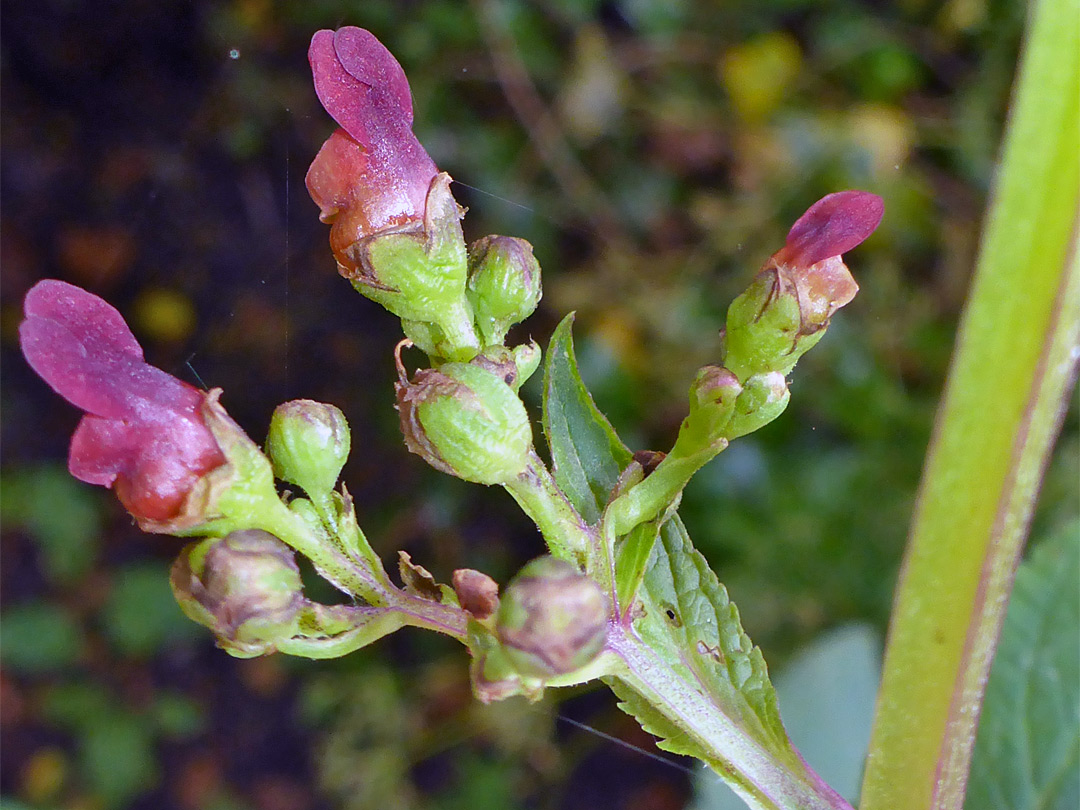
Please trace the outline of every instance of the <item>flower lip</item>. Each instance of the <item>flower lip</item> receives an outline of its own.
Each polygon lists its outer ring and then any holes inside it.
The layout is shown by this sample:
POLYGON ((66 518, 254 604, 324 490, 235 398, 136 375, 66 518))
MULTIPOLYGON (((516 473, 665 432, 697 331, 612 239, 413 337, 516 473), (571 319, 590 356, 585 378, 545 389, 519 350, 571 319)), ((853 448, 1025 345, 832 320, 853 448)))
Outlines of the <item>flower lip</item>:
POLYGON ((336 31, 320 30, 313 36, 309 50, 309 60, 312 70, 316 93, 327 112, 360 144, 370 149, 380 134, 378 130, 385 126, 411 127, 413 115, 411 94, 407 79, 401 66, 373 34, 361 28, 349 26, 336 31))
POLYGON ((355 264, 346 253, 351 244, 385 229, 416 224, 423 219, 427 196, 438 169, 412 132, 413 110, 408 82, 401 67, 387 49, 369 31, 348 26, 337 31, 321 30, 312 37, 309 56, 317 97, 341 128, 332 134, 314 160, 305 179, 310 195, 321 210, 320 219, 333 225, 330 244, 340 264, 349 268, 355 264))
POLYGON ((884 202, 878 195, 869 192, 852 190, 829 194, 816 202, 795 222, 788 234, 785 245, 776 258, 794 266, 810 266, 831 257, 841 255, 863 242, 879 225, 884 213, 884 202))
POLYGON ((43 280, 27 293, 24 308, 26 319, 19 327, 21 348, 29 364, 57 393, 86 412, 73 437, 69 454, 69 471, 82 481, 115 488, 122 502, 136 517, 163 521, 175 516, 198 479, 227 461, 201 413, 207 395, 143 361, 143 352, 118 311, 98 297, 60 280, 43 280))

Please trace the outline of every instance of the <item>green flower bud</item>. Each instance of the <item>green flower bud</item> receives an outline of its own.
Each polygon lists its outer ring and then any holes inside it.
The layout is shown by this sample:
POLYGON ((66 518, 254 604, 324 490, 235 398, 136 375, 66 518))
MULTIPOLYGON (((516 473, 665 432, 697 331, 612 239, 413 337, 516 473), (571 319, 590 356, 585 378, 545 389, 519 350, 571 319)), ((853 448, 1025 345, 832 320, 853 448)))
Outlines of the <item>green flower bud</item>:
POLYGON ((447 363, 438 368, 417 371, 411 382, 404 379, 404 369, 399 366, 400 382, 395 386, 402 430, 407 448, 422 457, 435 468, 468 481, 490 485, 507 483, 526 469, 532 445, 531 423, 523 404, 502 376, 478 365, 459 363, 447 363))
POLYGON ((404 320, 436 326, 447 348, 444 356, 456 356, 459 349, 471 357, 478 345, 465 292, 468 269, 467 254, 460 224, 463 211, 454 200, 449 188, 450 178, 444 172, 433 180, 427 199, 423 223, 378 232, 356 242, 347 249, 351 266, 339 265, 339 271, 349 279, 357 290, 404 320))
POLYGON ((741 381, 755 374, 772 371, 788 372, 808 346, 799 345, 801 314, 794 286, 774 267, 761 272, 747 290, 733 301, 728 310, 726 327, 724 365, 741 381))
POLYGON ((187 546, 173 564, 170 580, 175 597, 185 614, 214 632, 221 646, 240 658, 274 652, 277 643, 297 635, 300 614, 305 605, 299 569, 292 550, 277 538, 262 530, 245 530, 232 533, 223 538, 212 538, 187 546))
POLYGON ((528 242, 518 238, 502 236, 488 236, 470 245, 469 253, 469 273, 467 285, 467 295, 473 306, 476 322, 486 345, 501 344, 509 328, 524 320, 534 312, 542 296, 540 267, 528 242))
POLYGON ((736 407, 736 402, 743 389, 735 375, 728 369, 713 365, 701 368, 690 388, 690 413, 684 428, 696 431, 704 442, 723 435, 723 431, 736 407))
POLYGON ((604 595, 598 584, 565 562, 546 555, 530 562, 509 583, 500 601, 496 622, 496 631, 506 655, 522 675, 544 678, 570 673, 590 663, 602 651, 607 635, 608 609, 604 595))
POLYGON ((790 395, 784 375, 778 371, 752 376, 746 381, 742 392, 736 400, 734 411, 725 431, 729 440, 752 432, 774 420, 785 410, 790 399, 790 395))
POLYGON ((333 490, 350 450, 350 430, 343 413, 334 406, 307 400, 295 400, 277 406, 272 417, 265 450, 271 459, 275 477, 300 487, 310 494, 323 494, 333 490))

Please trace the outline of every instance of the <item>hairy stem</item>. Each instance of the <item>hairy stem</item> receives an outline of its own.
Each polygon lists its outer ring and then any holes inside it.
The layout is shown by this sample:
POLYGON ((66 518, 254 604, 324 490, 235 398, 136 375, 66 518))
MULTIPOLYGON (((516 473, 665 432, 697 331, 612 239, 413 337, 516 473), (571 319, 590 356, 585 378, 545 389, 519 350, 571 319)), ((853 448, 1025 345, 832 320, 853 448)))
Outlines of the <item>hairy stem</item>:
POLYGON ((796 764, 781 761, 743 731, 735 721, 717 710, 717 706, 678 673, 630 629, 623 625, 613 625, 609 633, 608 648, 621 659, 622 667, 615 677, 623 686, 644 698, 656 711, 691 737, 708 753, 707 764, 723 776, 729 785, 753 808, 760 810, 851 810, 851 806, 801 761, 796 764))

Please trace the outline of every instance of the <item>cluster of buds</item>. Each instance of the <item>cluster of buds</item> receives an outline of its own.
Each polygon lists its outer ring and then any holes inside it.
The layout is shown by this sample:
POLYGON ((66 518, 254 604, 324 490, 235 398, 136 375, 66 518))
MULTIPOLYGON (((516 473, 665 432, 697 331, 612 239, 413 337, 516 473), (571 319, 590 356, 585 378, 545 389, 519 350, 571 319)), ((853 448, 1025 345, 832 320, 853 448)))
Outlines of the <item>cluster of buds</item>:
MULTIPOLYGON (((172 589, 185 614, 212 630, 224 648, 241 657, 283 650, 322 655, 371 640, 411 620, 468 638, 475 692, 485 702, 520 693, 534 698, 548 685, 597 675, 618 598, 570 562, 548 556, 527 564, 500 593, 491 577, 465 568, 455 572, 452 591, 418 566, 403 565, 405 589, 395 588, 360 530, 347 489, 334 490, 350 449, 350 430, 340 409, 306 399, 285 403, 274 412, 264 454, 217 404, 220 391, 203 392, 151 366, 119 313, 96 296, 60 281, 45 280, 28 292, 19 339, 33 370, 85 414, 70 444, 69 469, 82 481, 111 487, 144 530, 203 538, 184 548, 171 570, 172 589), (318 572, 365 605, 320 606, 304 598, 296 551, 308 556, 318 572), (278 495, 275 479, 304 491, 278 495), (413 600, 395 615, 400 600, 413 600)), ((517 392, 541 361, 537 343, 506 346, 507 333, 536 309, 542 295, 539 265, 527 241, 503 236, 488 236, 466 247, 450 182, 415 138, 410 87, 396 59, 366 30, 350 27, 315 34, 309 54, 317 96, 339 126, 321 148, 307 175, 307 186, 326 223, 339 270, 357 290, 401 318, 406 338, 398 347, 396 402, 406 446, 437 469, 475 483, 505 486, 536 520, 553 551, 594 570, 604 563, 558 536, 558 529, 599 534, 600 524, 587 527, 534 451, 531 420, 517 392), (400 355, 407 344, 425 351, 432 366, 407 375, 400 355)), ((670 454, 636 454, 608 503, 602 527, 618 538, 647 520, 667 515, 690 475, 732 438, 751 432, 779 415, 789 400, 786 376, 858 289, 841 256, 873 232, 883 213, 880 197, 848 190, 822 198, 793 225, 785 243, 728 311, 721 365, 703 367, 691 387, 689 415, 670 454)))
POLYGON ((781 415, 790 398, 786 378, 800 357, 822 338, 833 314, 852 300, 859 289, 841 255, 864 241, 876 228, 883 216, 883 202, 877 195, 859 190, 829 194, 810 207, 789 230, 785 245, 769 259, 748 289, 729 306, 724 337, 723 366, 707 366, 698 373, 690 391, 690 415, 684 427, 693 437, 692 443, 728 441, 756 430, 781 415))
POLYGON ((507 237, 487 237, 467 250, 460 225, 463 213, 450 192, 450 176, 440 171, 412 133, 413 113, 411 93, 405 74, 390 52, 369 32, 353 26, 333 31, 318 31, 308 51, 316 92, 325 109, 340 126, 326 142, 309 169, 306 186, 321 212, 321 219, 331 225, 330 241, 340 272, 362 293, 402 319, 405 332, 412 342, 434 358, 467 361, 485 346, 501 345, 507 330, 533 312, 540 298, 539 268, 527 242, 507 237))

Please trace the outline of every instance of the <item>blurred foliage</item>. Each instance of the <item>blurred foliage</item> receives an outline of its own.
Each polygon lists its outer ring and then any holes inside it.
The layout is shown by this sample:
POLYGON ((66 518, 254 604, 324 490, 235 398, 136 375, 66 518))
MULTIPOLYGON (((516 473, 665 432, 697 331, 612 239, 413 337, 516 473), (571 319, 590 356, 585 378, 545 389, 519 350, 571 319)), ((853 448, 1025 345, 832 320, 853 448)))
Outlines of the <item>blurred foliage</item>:
MULTIPOLYGON (((975 251, 1021 33, 1025 5, 1002 0, 868 4, 845 0, 536 0, 216 0, 192 5, 120 0, 101 8, 55 0, 9 0, 0 37, 4 115, 0 123, 3 380, 2 598, 3 806, 50 810, 260 810, 395 807, 682 808, 690 791, 687 775, 550 719, 555 711, 638 746, 650 743, 602 691, 543 705, 479 707, 470 700, 461 650, 421 634, 402 634, 344 662, 232 661, 169 603, 165 572, 178 543, 140 536, 110 499, 68 479, 58 466, 77 416, 27 371, 13 344, 22 294, 38 277, 64 277, 110 299, 129 317, 152 362, 197 384, 224 386, 228 410, 259 440, 277 402, 303 396, 335 403, 351 418, 355 452, 345 472, 365 529, 386 558, 402 547, 442 579, 464 564, 503 580, 540 549, 534 530, 501 495, 440 476, 404 452, 391 405, 396 322, 367 302, 347 295, 301 179, 331 125, 312 93, 304 53, 314 29, 352 23, 372 29, 400 59, 413 84, 417 132, 469 208, 468 237, 501 232, 530 239, 544 268, 546 299, 521 335, 544 339, 564 312, 576 308, 582 374, 626 441, 661 450, 674 439, 694 369, 715 359, 724 311, 809 203, 837 188, 868 188, 886 197, 887 214, 881 230, 848 258, 863 291, 793 375, 793 405, 781 420, 731 446, 685 493, 683 512, 691 534, 729 586, 749 632, 775 667, 821 630, 854 619, 883 629, 913 496, 975 251)), ((1049 531, 1076 513, 1079 445, 1075 403, 1043 490, 1036 530, 1049 531)))

